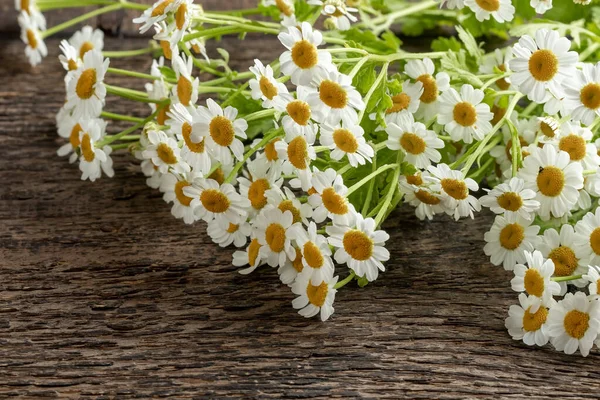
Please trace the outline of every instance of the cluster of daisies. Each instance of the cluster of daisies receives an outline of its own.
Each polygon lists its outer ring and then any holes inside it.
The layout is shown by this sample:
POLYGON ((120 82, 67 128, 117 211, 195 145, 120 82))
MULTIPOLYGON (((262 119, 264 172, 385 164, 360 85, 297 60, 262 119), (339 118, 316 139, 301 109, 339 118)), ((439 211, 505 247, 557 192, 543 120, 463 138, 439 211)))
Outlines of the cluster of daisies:
MULTIPOLYGON (((291 304, 305 317, 319 316, 323 321, 331 317, 336 291, 353 280, 362 286, 377 279, 391 255, 385 246, 390 236, 379 227, 398 203, 414 205, 417 218, 424 220, 442 214, 458 220, 486 207, 497 215, 485 239, 484 251, 493 264, 514 272, 512 288, 519 293, 519 305, 511 306, 506 325, 512 337, 529 345, 552 343, 556 349, 587 355, 600 333, 600 311, 596 305, 600 275, 600 211, 596 210, 600 192, 600 65, 584 61, 592 56, 552 29, 533 29, 512 46, 483 56, 473 37, 460 30, 463 52, 405 53, 372 53, 362 48, 323 46, 327 40, 339 43, 340 37, 316 31, 310 23, 323 14, 325 25, 343 32, 356 22, 357 7, 340 0, 264 0, 262 5, 278 11, 282 23, 251 24, 238 16, 222 17, 205 12, 189 0, 159 0, 135 20, 143 32, 153 29, 162 57, 154 61, 148 74, 131 72, 134 77, 148 79, 144 92, 104 84, 109 62, 103 55, 103 34, 87 26, 62 43, 60 61, 65 69, 66 100, 57 117, 59 135, 67 141, 57 152, 78 163, 84 180, 113 175, 111 151, 127 148, 139 160, 148 185, 161 191, 174 216, 188 225, 203 220, 213 241, 220 246, 234 246, 233 263, 245 275, 264 265, 273 268, 296 296, 291 304), (247 82, 236 85, 230 76, 201 83, 194 69, 213 67, 204 48, 204 24, 222 25, 218 34, 256 31, 278 35, 282 51, 278 59, 267 65, 257 59, 249 71, 236 74, 247 82), (106 94, 151 104, 150 117, 141 119, 104 111, 106 94), (107 118, 136 122, 135 126, 113 135, 106 134, 107 118), (295 11, 303 4, 313 8, 312 20, 302 21, 295 11), (257 105, 258 111, 245 111, 236 95, 257 105), (491 188, 478 200, 473 194, 484 180, 491 188), (201 93, 224 93, 223 98, 200 99, 201 93), (372 71, 372 84, 360 84, 372 71), (231 86, 215 87, 210 85, 222 81, 231 86), (251 128, 260 122, 258 136, 251 128)), ((469 7, 482 19, 511 20, 514 10, 509 1, 447 0, 445 8, 469 7)), ((34 7, 20 14, 41 26, 34 7)))

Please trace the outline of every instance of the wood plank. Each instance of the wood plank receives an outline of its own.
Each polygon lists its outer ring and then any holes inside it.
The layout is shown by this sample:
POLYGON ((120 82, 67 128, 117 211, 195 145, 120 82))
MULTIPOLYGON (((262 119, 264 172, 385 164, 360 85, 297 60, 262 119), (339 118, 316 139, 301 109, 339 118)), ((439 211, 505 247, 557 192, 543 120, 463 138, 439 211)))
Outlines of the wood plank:
MULTIPOLYGON (((81 183, 78 168, 55 154, 61 142, 55 133, 54 114, 63 101, 62 72, 55 59, 58 41, 49 40, 50 59, 33 71, 25 61, 20 41, 0 39, 0 147, 0 349, 0 397, 96 397, 129 398, 170 397, 178 398, 239 397, 263 399, 306 398, 364 398, 463 399, 467 398, 596 399, 599 375, 597 351, 588 357, 566 356, 549 348, 533 349, 511 339, 503 327, 508 307, 518 299, 510 289, 510 274, 490 265, 482 250, 482 237, 492 220, 489 214, 456 223, 441 217, 432 222, 417 221, 410 207, 401 208, 388 222, 392 260, 378 281, 362 289, 353 286, 337 293, 335 315, 326 323, 300 317, 291 308, 292 292, 280 284, 275 271, 267 267, 248 277, 238 275, 230 264, 232 249, 219 250, 205 234, 203 222, 189 227, 174 219, 158 193, 146 186, 136 164, 125 153, 115 156, 116 178, 81 183)), ((243 42, 228 38, 219 44, 231 51, 237 68, 247 67, 255 56, 271 60, 281 48, 273 38, 243 42)), ((146 107, 109 99, 107 109, 144 116, 146 107)), ((107 49, 143 47, 143 40, 107 39, 107 49)), ((115 67, 149 68, 150 59, 114 60, 115 67)), ((113 84, 142 83, 121 78, 110 78, 113 84)))

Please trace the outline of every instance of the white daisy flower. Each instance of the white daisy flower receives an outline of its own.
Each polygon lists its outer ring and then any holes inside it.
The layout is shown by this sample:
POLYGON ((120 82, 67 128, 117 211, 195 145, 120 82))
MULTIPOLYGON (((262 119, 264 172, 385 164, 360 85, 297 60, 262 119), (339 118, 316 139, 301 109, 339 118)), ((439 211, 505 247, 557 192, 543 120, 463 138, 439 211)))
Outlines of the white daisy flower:
POLYGON ((179 43, 183 41, 183 36, 187 33, 189 28, 191 27, 193 14, 193 0, 179 0, 177 7, 174 11, 174 18, 168 28, 170 35, 171 50, 176 50, 179 43))
POLYGON ((359 165, 364 165, 368 160, 369 164, 374 154, 373 148, 368 144, 364 138, 364 130, 359 124, 351 125, 338 125, 333 127, 324 123, 321 127, 319 142, 324 146, 330 149, 330 158, 334 160, 340 160, 346 155, 351 166, 356 167, 359 165))
POLYGON ((250 266, 238 271, 241 274, 245 275, 253 272, 256 268, 264 263, 260 252, 261 246, 257 238, 252 238, 250 243, 245 251, 234 251, 233 256, 232 264, 238 267, 246 265, 250 266))
POLYGON ((415 122, 411 114, 406 113, 408 117, 398 123, 391 123, 384 129, 388 134, 388 139, 385 145, 392 150, 401 150, 405 153, 404 161, 414 165, 416 168, 423 169, 431 165, 432 162, 437 163, 441 160, 441 155, 437 149, 444 149, 444 142, 438 138, 434 131, 428 130, 425 125, 419 122, 415 122))
POLYGON ((165 20, 171 12, 175 11, 181 2, 181 0, 159 0, 152 5, 152 7, 147 8, 140 17, 133 19, 134 23, 143 25, 140 28, 140 32, 144 33, 150 29, 154 25, 165 20))
MULTIPOLYGON (((225 165, 229 165, 233 163, 232 152, 238 160, 242 160, 244 151, 244 145, 238 138, 247 139, 246 131, 248 124, 246 120, 242 119, 236 119, 238 112, 234 107, 228 106, 224 110, 213 100, 209 98, 206 102, 207 107, 200 106, 197 110, 198 116, 198 120, 197 124, 199 131, 204 137, 205 142, 209 152, 213 158, 225 165)), ((192 137, 196 141, 201 138, 192 137)))
POLYGON ((292 246, 290 234, 293 220, 293 216, 291 212, 287 210, 283 212, 277 208, 269 208, 262 211, 256 218, 253 225, 255 234, 261 246, 260 251, 261 257, 265 259, 268 265, 272 267, 283 266, 288 259, 292 260, 296 258, 296 253, 294 247, 292 246))
POLYGON ((411 60, 407 62, 404 71, 408 76, 422 84, 423 90, 420 100, 421 103, 418 111, 415 116, 418 120, 422 118, 429 120, 435 117, 438 113, 437 109, 438 105, 437 101, 439 96, 439 92, 448 90, 450 87, 450 78, 448 74, 444 72, 440 72, 434 76, 435 68, 432 60, 427 57, 422 60, 411 60))
POLYGON ((184 43, 191 50, 198 55, 200 55, 207 61, 205 62, 210 62, 210 58, 208 56, 205 43, 205 39, 203 38, 194 38, 184 43))
POLYGON ((294 246, 294 249, 296 253, 296 256, 294 260, 287 260, 285 264, 279 267, 277 271, 281 281, 284 284, 290 286, 294 283, 298 275, 303 271, 304 267, 302 259, 302 253, 298 247, 294 246))
POLYGON ((189 204, 193 208, 197 218, 201 219, 208 223, 214 219, 220 224, 223 229, 228 229, 230 224, 240 224, 246 220, 247 216, 247 210, 250 206, 249 201, 237 193, 233 185, 226 183, 220 184, 213 179, 198 179, 190 183, 192 184, 183 188, 183 193, 194 200, 189 204))
MULTIPOLYGON (((512 150, 513 152, 512 146, 513 142, 512 137, 512 132, 505 124, 502 128, 503 138, 503 145, 496 146, 490 150, 490 155, 495 159, 497 164, 499 164, 504 177, 508 178, 512 177, 512 150)), ((513 118, 512 122, 519 134, 519 142, 521 150, 520 150, 522 158, 528 155, 527 147, 535 142, 537 137, 537 125, 535 120, 519 119, 513 118)))
POLYGON ((447 215, 453 216, 457 221, 459 218, 469 216, 473 219, 473 211, 480 211, 481 206, 478 200, 473 196, 469 194, 469 190, 473 191, 477 191, 479 187, 473 179, 469 178, 465 178, 462 172, 457 170, 452 170, 447 164, 439 164, 436 166, 429 166, 427 170, 431 173, 431 178, 436 184, 433 190, 441 193, 447 215))
POLYGON ((546 142, 551 141, 557 139, 560 134, 560 125, 558 121, 552 117, 545 116, 547 117, 538 117, 537 120, 538 131, 541 133, 540 142, 546 142))
POLYGON ((548 331, 551 337, 551 342, 557 350, 563 351, 567 354, 572 354, 579 350, 584 357, 588 355, 600 330, 600 303, 594 299, 590 299, 582 292, 574 293, 567 293, 564 298, 551 308, 549 313, 547 322, 548 326, 548 331))
POLYGON ((348 76, 340 73, 334 70, 319 72, 313 81, 318 91, 309 93, 307 97, 307 102, 311 107, 313 114, 313 118, 318 122, 336 125, 342 121, 344 125, 353 125, 359 123, 358 118, 358 111, 363 110, 365 107, 361 94, 352 86, 352 79, 348 76))
POLYGON ((312 122, 313 115, 311 107, 307 101, 311 90, 307 87, 299 86, 296 91, 296 98, 291 94, 287 93, 283 93, 274 98, 273 105, 276 110, 285 114, 282 118, 282 125, 286 134, 286 139, 289 143, 296 136, 301 135, 314 142, 318 129, 318 125, 312 122))
POLYGON ((435 0, 440 2, 440 7, 445 7, 448 9, 460 9, 464 8, 465 3, 463 2, 466 0, 435 0))
POLYGON ((535 211, 539 208, 540 204, 535 198, 536 194, 533 190, 525 188, 525 182, 519 178, 515 177, 506 182, 498 185, 491 190, 483 189, 488 193, 479 199, 482 206, 487 207, 496 214, 502 214, 509 215, 516 214, 525 219, 531 220, 535 211))
POLYGON ((533 252, 539 242, 538 232, 541 228, 537 225, 532 225, 532 221, 523 218, 516 214, 508 216, 496 216, 493 224, 490 230, 484 234, 484 239, 487 243, 484 247, 484 253, 491 258, 492 264, 497 265, 502 264, 505 270, 513 270, 517 264, 522 264, 526 262, 526 252, 533 252))
POLYGON ((171 30, 164 20, 154 25, 155 34, 153 35, 153 39, 157 41, 162 50, 165 59, 172 60, 174 54, 178 54, 177 44, 172 43, 171 38, 171 30))
POLYGON ((358 12, 358 9, 351 7, 347 7, 345 0, 309 0, 308 4, 320 6, 323 8, 321 14, 329 17, 328 21, 330 21, 334 28, 341 31, 350 30, 352 22, 356 22, 358 20, 352 13, 358 12))
POLYGON ((539 251, 532 251, 534 252, 524 251, 527 266, 521 263, 514 266, 514 277, 511 281, 511 286, 514 291, 519 292, 527 292, 528 295, 537 297, 541 300, 543 304, 551 304, 554 295, 560 294, 560 287, 558 283, 551 280, 551 278, 554 273, 555 268, 552 260, 545 260, 539 251))
POLYGON ((547 326, 548 309, 537 296, 528 296, 524 293, 519 293, 519 305, 511 305, 509 309, 509 316, 505 321, 505 325, 513 340, 521 340, 526 344, 530 346, 534 345, 542 346, 548 343, 549 337, 547 326))
POLYGON ((106 123, 99 123, 97 119, 91 119, 81 121, 81 129, 79 133, 79 147, 81 155, 80 158, 79 168, 82 173, 82 180, 88 179, 92 182, 101 177, 102 172, 109 177, 114 177, 114 171, 112 167, 113 163, 110 155, 112 151, 111 147, 107 145, 101 149, 96 147, 96 142, 100 141, 105 135, 106 123))
POLYGON ((303 22, 301 26, 301 30, 295 27, 290 27, 287 32, 283 32, 278 35, 279 40, 289 50, 282 53, 279 59, 282 73, 291 77, 291 80, 294 85, 309 85, 317 73, 321 72, 333 67, 331 55, 327 50, 318 50, 317 48, 323 41, 322 34, 318 31, 312 29, 311 25, 307 22, 303 22))
MULTIPOLYGON (((57 152, 57 155, 62 156, 66 156, 70 154, 69 162, 72 163, 76 161, 78 157, 76 150, 79 149, 80 145, 79 137, 82 130, 82 126, 79 119, 78 121, 68 114, 62 116, 59 121, 57 119, 58 131, 59 136, 69 140, 69 142, 60 147, 57 152)), ((93 121, 100 126, 100 131, 104 133, 108 122, 101 119, 94 118, 93 121)), ((83 119, 82 122, 87 120, 83 119)))
POLYGON ((198 99, 199 83, 199 79, 196 77, 192 77, 193 65, 193 59, 184 55, 173 54, 172 61, 172 65, 176 75, 177 83, 172 89, 173 103, 179 102, 185 106, 194 106, 198 99))
POLYGON ((35 0, 15 0, 15 10, 19 12, 19 13, 23 12, 29 16, 37 25, 41 30, 46 30, 46 21, 44 15, 40 12, 35 0))
POLYGON ((181 149, 181 158, 195 170, 200 172, 204 175, 208 174, 211 169, 212 163, 211 157, 205 147, 205 142, 200 129, 200 117, 194 108, 185 108, 182 104, 178 103, 173 105, 168 113, 170 120, 170 132, 177 137, 178 140, 183 140, 183 145, 181 149))
POLYGON ((466 84, 461 87, 460 95, 453 87, 441 94, 439 104, 439 114, 437 118, 438 123, 444 126, 445 130, 449 133, 453 141, 463 140, 467 144, 472 143, 473 139, 480 140, 493 129, 490 122, 493 116, 488 105, 482 102, 484 97, 483 91, 474 88, 470 84, 466 84))
POLYGON ((600 265, 600 207, 597 207, 594 213, 589 212, 579 221, 575 224, 575 236, 574 240, 576 253, 582 261, 590 265, 600 265))
POLYGON ((381 263, 389 260, 390 255, 389 251, 385 248, 385 242, 389 239, 389 235, 383 230, 376 230, 375 221, 371 218, 364 219, 361 214, 357 214, 353 223, 349 226, 334 225, 326 227, 326 231, 329 236, 329 244, 337 248, 334 254, 335 261, 340 264, 345 264, 356 273, 357 277, 366 277, 368 281, 373 281, 377 279, 380 270, 385 272, 385 266, 381 263))
POLYGON ((573 76, 578 58, 577 52, 569 51, 571 43, 567 38, 560 37, 557 31, 541 29, 535 33, 535 39, 527 35, 522 36, 513 48, 514 59, 510 60, 510 69, 515 72, 511 77, 511 82, 516 86, 518 90, 527 95, 530 100, 539 103, 545 103, 551 94, 558 98, 562 98, 562 89, 560 85, 562 81, 573 76))
POLYGON ((594 65, 590 63, 584 63, 581 70, 576 70, 574 78, 567 82, 563 81, 563 87, 565 94, 564 104, 565 108, 572 116, 573 120, 580 121, 586 125, 590 125, 598 115, 600 117, 600 63, 594 65))
POLYGON ((144 130, 140 137, 140 145, 139 149, 134 152, 134 156, 141 161, 140 165, 142 173, 147 177, 146 184, 150 187, 157 190, 160 186, 162 173, 159 170, 157 166, 153 163, 151 159, 145 159, 143 156, 143 152, 147 147, 150 143, 147 134, 148 130, 144 130))
POLYGON ((249 81, 249 85, 251 89, 251 97, 256 100, 261 99, 263 108, 273 108, 273 101, 278 95, 289 92, 283 83, 277 81, 274 77, 273 69, 270 65, 264 66, 262 62, 258 59, 254 59, 255 65, 249 68, 256 78, 249 81))
POLYGON ((101 52, 95 50, 91 50, 84 55, 82 66, 76 70, 71 72, 72 76, 67 85, 67 98, 66 107, 73 110, 73 117, 78 118, 94 118, 100 115, 105 102, 106 90, 104 83, 104 77, 109 65, 109 59, 103 59, 101 52))
POLYGON ((421 220, 427 219, 432 220, 434 215, 438 214, 445 213, 445 209, 442 203, 442 197, 441 193, 436 193, 431 190, 426 179, 422 179, 429 174, 426 171, 422 173, 418 172, 414 175, 399 176, 400 186, 404 195, 404 201, 414 207, 416 216, 421 220))
MULTIPOLYGON (((81 65, 82 61, 78 54, 76 49, 72 46, 71 46, 67 40, 62 40, 59 47, 62 53, 58 57, 61 64, 66 71, 74 71, 78 69, 81 65)), ((71 76, 70 74, 67 74, 65 78, 65 82, 68 82, 71 76)))
POLYGON ((492 16, 496 21, 500 23, 512 21, 514 17, 515 9, 510 0, 465 0, 465 4, 474 12, 477 20, 481 22, 488 20, 492 16))
POLYGON ((307 318, 314 316, 320 313, 320 317, 322 321, 326 321, 334 312, 333 302, 335 298, 336 290, 334 287, 338 281, 338 277, 333 277, 317 286, 314 286, 311 282, 310 270, 299 274, 292 286, 293 293, 299 296, 293 300, 292 304, 295 309, 299 309, 299 314, 307 318))
POLYGON ((561 125, 559 138, 554 143, 558 149, 568 153, 570 158, 571 162, 580 162, 584 170, 592 169, 596 169, 600 163, 600 157, 594 143, 590 143, 593 137, 593 133, 587 128, 581 127, 578 122, 566 122, 561 125))
POLYGON ((191 224, 196 220, 196 216, 194 210, 191 206, 192 198, 185 195, 184 188, 191 186, 192 182, 197 179, 202 179, 199 174, 192 172, 184 174, 180 174, 171 172, 167 172, 161 176, 160 191, 164 193, 163 198, 166 203, 173 203, 171 211, 172 215, 176 218, 181 219, 187 224, 191 224))
POLYGON ((533 7, 538 14, 543 14, 548 10, 552 8, 552 0, 530 0, 530 6, 533 7))
POLYGON ((157 167, 160 172, 164 174, 171 170, 177 173, 182 174, 190 171, 190 166, 181 159, 181 151, 176 140, 162 131, 151 131, 147 132, 149 143, 145 150, 142 152, 142 156, 146 159, 151 159, 153 164, 157 167))
POLYGON ((26 44, 25 53, 28 58, 31 65, 34 66, 38 65, 44 57, 48 55, 47 48, 40 32, 41 28, 36 20, 26 12, 24 10, 18 17, 18 22, 21 28, 21 40, 26 44))
MULTIPOLYGON (((288 142, 284 140, 277 141, 275 144, 275 149, 279 157, 287 163, 292 166, 299 179, 302 190, 307 191, 311 186, 312 173, 310 167, 311 161, 316 159, 316 153, 313 146, 314 141, 308 139, 303 136, 297 136, 288 142)), ((282 168, 286 169, 288 168, 285 164, 282 168)))
POLYGON ((584 274, 583 277, 588 287, 589 293, 592 296, 596 296, 600 295, 600 271, 599 267, 591 265, 587 270, 587 273, 584 274))
MULTIPOLYGON (((575 238, 576 238, 573 226, 564 223, 560 230, 560 234, 554 229, 551 228, 544 231, 543 239, 538 243, 537 247, 544 257, 553 261, 555 268, 554 276, 560 277, 583 274, 588 270, 588 264, 585 260, 581 258, 582 254, 577 254, 576 249, 575 238)), ((561 289, 560 295, 565 295, 567 288, 567 282, 559 282, 561 289)), ((586 284, 583 280, 569 281, 580 287, 586 284)))
POLYGON ((280 169, 276 166, 272 166, 263 158, 257 158, 246 164, 248 172, 245 177, 239 177, 238 179, 240 194, 249 200, 251 205, 251 216, 259 212, 268 204, 267 191, 273 189, 278 190, 283 183, 280 169))
POLYGON ((334 265, 331 257, 332 253, 327 240, 323 235, 317 234, 317 227, 315 223, 311 221, 306 230, 303 225, 298 223, 293 225, 289 232, 290 236, 295 242, 302 254, 303 270, 310 274, 312 285, 316 286, 320 285, 323 281, 328 281, 333 277, 334 271, 334 265))
POLYGON ((69 40, 70 45, 75 48, 76 52, 80 59, 83 59, 86 53, 91 50, 97 50, 101 52, 104 46, 104 33, 98 29, 94 30, 91 26, 84 26, 81 30, 77 31, 69 40))
POLYGON ((577 201, 579 194, 578 190, 583 188, 583 171, 580 163, 570 163, 569 154, 563 151, 557 151, 551 144, 547 144, 542 148, 530 146, 529 150, 530 154, 523 159, 523 166, 519 171, 519 175, 526 183, 526 187, 536 192, 536 198, 540 203, 539 216, 548 219, 551 215, 558 218, 566 214, 577 201))
POLYGON ((230 223, 228 227, 224 229, 222 225, 217 220, 213 220, 208 223, 207 232, 211 239, 221 247, 226 247, 232 244, 239 248, 244 246, 247 242, 247 238, 251 235, 252 229, 249 223, 244 221, 238 224, 234 224, 230 223))
MULTIPOLYGON (((509 62, 513 57, 511 48, 507 48, 503 50, 499 49, 495 49, 494 53, 484 56, 482 66, 481 64, 480 71, 484 74, 496 74, 496 68, 503 72, 509 72, 509 62)), ((511 86, 509 78, 501 78, 495 82, 495 86, 502 90, 509 90, 511 86)))
POLYGON ((272 6, 276 6, 279 10, 283 16, 288 17, 294 16, 295 11, 294 2, 291 0, 262 0, 262 4, 266 7, 272 6))
POLYGON ((386 122, 388 121, 389 115, 406 111, 411 114, 413 114, 417 112, 421 103, 420 99, 424 92, 423 82, 418 81, 413 83, 408 80, 402 83, 402 92, 391 96, 391 99, 393 103, 392 107, 388 108, 386 111, 386 122))
POLYGON ((329 168, 324 171, 319 171, 314 174, 311 181, 315 192, 309 196, 308 201, 314 208, 313 217, 314 221, 318 223, 324 222, 326 218, 331 219, 335 225, 348 225, 354 223, 356 212, 353 206, 345 196, 349 189, 344 185, 342 176, 337 174, 334 169, 329 168))
POLYGON ((280 188, 275 187, 268 190, 265 193, 268 200, 268 205, 279 208, 282 212, 289 211, 292 213, 293 219, 293 224, 302 223, 308 227, 309 222, 309 218, 311 218, 313 213, 313 207, 308 203, 301 203, 290 189, 286 187, 280 188))

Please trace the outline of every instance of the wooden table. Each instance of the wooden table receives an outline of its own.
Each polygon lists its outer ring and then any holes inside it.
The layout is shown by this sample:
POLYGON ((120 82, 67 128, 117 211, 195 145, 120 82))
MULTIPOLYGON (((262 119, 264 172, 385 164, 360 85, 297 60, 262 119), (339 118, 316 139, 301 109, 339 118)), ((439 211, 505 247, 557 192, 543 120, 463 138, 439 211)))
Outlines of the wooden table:
MULTIPOLYGON (((493 220, 489 214, 456 223, 443 217, 431 222, 418 222, 409 206, 394 213, 385 226, 391 235, 389 247, 393 257, 380 279, 361 290, 353 284, 337 293, 334 316, 326 323, 300 317, 291 307, 293 293, 279 282, 275 270, 265 267, 250 276, 240 276, 230 262, 233 249, 220 249, 206 236, 204 222, 189 227, 172 217, 159 192, 147 187, 136 163, 126 154, 115 154, 116 178, 81 183, 78 168, 55 154, 62 141, 55 132, 54 116, 63 101, 63 72, 56 59, 59 40, 48 41, 50 55, 39 69, 30 69, 17 36, 3 35, 0 46, 0 396, 124 398, 172 397, 323 398, 533 398, 598 398, 600 373, 597 351, 585 359, 561 354, 549 348, 531 348, 510 338, 503 325, 509 305, 518 302, 510 287, 511 274, 491 265, 483 252, 483 234, 493 220)), ((231 38, 218 44, 229 50, 235 67, 247 68, 255 57, 271 60, 281 48, 273 38, 254 37, 242 44, 231 38)), ((147 116, 145 106, 108 98, 107 110, 147 116)), ((141 48, 145 40, 108 38, 106 49, 141 48)), ((150 59, 142 57, 127 61, 113 59, 112 66, 149 69, 150 59)), ((109 83, 140 88, 143 82, 111 77, 109 83)), ((117 131, 125 125, 112 124, 117 131)))

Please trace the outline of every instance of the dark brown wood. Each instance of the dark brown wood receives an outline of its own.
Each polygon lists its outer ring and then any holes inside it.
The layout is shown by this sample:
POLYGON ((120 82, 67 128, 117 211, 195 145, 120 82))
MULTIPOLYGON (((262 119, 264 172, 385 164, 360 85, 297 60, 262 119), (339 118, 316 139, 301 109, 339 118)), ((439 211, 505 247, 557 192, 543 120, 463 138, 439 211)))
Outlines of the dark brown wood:
MULTIPOLYGON (((173 218, 158 192, 147 188, 135 162, 126 154, 115 155, 116 178, 81 183, 78 168, 55 155, 61 141, 55 133, 54 114, 63 101, 62 72, 56 59, 58 40, 47 42, 51 55, 37 70, 28 67, 20 41, 0 39, 0 397, 189 398, 225 397, 268 398, 466 398, 597 399, 600 377, 597 351, 588 357, 566 356, 548 348, 530 348, 511 339, 503 327, 507 309, 518 300, 510 288, 510 274, 490 264, 482 251, 484 234, 492 220, 489 214, 456 223, 444 218, 420 223, 409 206, 401 209, 387 221, 392 259, 378 281, 361 289, 352 284, 337 293, 335 315, 326 323, 300 317, 291 307, 292 293, 279 283, 275 270, 265 267, 251 276, 240 276, 230 264, 232 249, 220 249, 206 236, 203 222, 189 227, 173 218)), ((244 43, 229 38, 218 45, 230 50, 237 68, 246 68, 257 55, 265 60, 275 57, 281 46, 272 38, 255 37, 244 43)), ((147 108, 110 98, 106 109, 144 117, 147 108)), ((142 48, 144 41, 107 39, 106 49, 142 48)), ((113 60, 114 67, 148 68, 151 60, 141 56, 131 61, 113 60)), ((110 77, 111 83, 141 87, 142 81, 110 77)))

